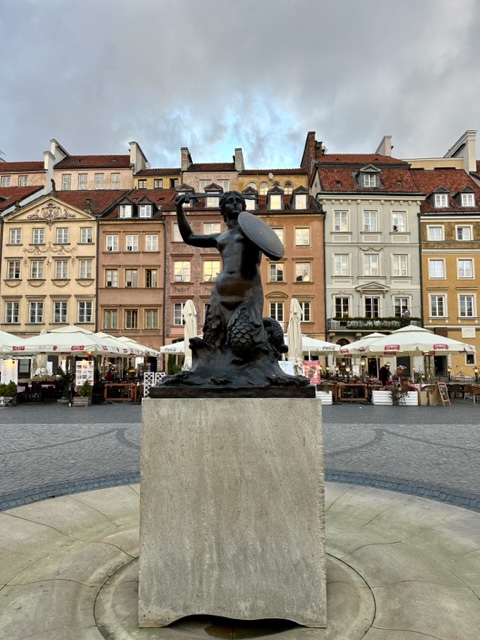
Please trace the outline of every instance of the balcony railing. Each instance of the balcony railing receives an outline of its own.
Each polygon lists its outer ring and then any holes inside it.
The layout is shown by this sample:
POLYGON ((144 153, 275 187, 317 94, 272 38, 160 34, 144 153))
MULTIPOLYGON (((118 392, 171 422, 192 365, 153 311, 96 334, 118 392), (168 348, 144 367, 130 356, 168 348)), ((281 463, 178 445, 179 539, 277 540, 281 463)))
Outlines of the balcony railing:
POLYGON ((354 318, 331 318, 327 319, 327 331, 356 331, 360 330, 377 331, 392 331, 408 325, 422 326, 421 319, 413 317, 407 318, 391 317, 377 318, 358 317, 354 318))

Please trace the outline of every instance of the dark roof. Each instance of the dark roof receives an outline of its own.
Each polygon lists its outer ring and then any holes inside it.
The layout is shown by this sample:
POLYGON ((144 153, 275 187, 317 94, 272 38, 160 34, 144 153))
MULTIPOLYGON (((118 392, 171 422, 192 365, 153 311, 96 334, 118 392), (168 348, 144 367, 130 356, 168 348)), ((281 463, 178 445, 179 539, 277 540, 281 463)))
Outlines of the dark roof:
POLYGON ((421 205, 421 212, 458 211, 478 211, 480 207, 480 188, 470 175, 462 169, 448 168, 442 168, 430 170, 416 168, 411 170, 412 177, 418 188, 422 192, 427 196, 431 195, 435 191, 445 189, 450 193, 449 203, 449 207, 442 209, 435 207, 428 199, 423 201, 421 205), (475 194, 476 206, 468 208, 461 206, 451 197, 457 194, 465 188, 469 191, 473 190, 475 194))
POLYGON ((307 175, 307 171, 301 168, 287 169, 246 169, 238 173, 242 176, 244 175, 267 176, 271 172, 274 176, 281 175, 286 175, 290 174, 295 175, 307 175))
POLYGON ((376 187, 365 187, 359 184, 355 178, 358 169, 341 165, 333 167, 328 166, 318 166, 318 171, 322 192, 372 193, 412 193, 420 191, 411 176, 408 166, 402 167, 385 167, 379 171, 380 181, 380 186, 376 187))
POLYGON ((148 169, 143 169, 137 172, 134 176, 163 176, 176 175, 180 175, 182 169, 178 168, 150 168, 148 169))
POLYGON ((3 211, 13 205, 17 200, 21 202, 24 199, 39 191, 43 190, 44 186, 40 185, 35 186, 17 187, 12 187, 0 188, 0 211, 3 211))
POLYGON ((0 162, 0 173, 11 173, 9 172, 17 173, 26 172, 24 173, 39 172, 44 171, 44 161, 15 161, 13 162, 0 162))
POLYGON ((99 215, 105 212, 119 200, 123 198, 130 193, 130 190, 90 190, 88 191, 58 191, 55 196, 62 201, 81 210, 85 210, 86 206, 86 200, 90 200, 90 208, 93 214, 99 215))
POLYGON ((316 158, 316 162, 323 165, 326 164, 333 164, 335 165, 339 163, 353 165, 360 167, 368 164, 381 165, 391 165, 408 166, 408 162, 394 157, 377 154, 338 154, 333 153, 320 155, 316 158))
POLYGON ((170 210, 175 208, 174 200, 177 194, 176 189, 133 189, 124 193, 114 206, 108 212, 104 217, 109 219, 118 217, 118 206, 127 199, 133 203, 140 204, 150 200, 158 210, 154 210, 154 218, 161 217, 163 209, 170 210))
POLYGON ((63 159, 55 165, 55 169, 107 168, 130 168, 130 155, 72 155, 63 159))
POLYGON ((230 171, 235 172, 235 165, 233 161, 229 163, 193 163, 188 166, 186 172, 194 172, 217 171, 230 171))

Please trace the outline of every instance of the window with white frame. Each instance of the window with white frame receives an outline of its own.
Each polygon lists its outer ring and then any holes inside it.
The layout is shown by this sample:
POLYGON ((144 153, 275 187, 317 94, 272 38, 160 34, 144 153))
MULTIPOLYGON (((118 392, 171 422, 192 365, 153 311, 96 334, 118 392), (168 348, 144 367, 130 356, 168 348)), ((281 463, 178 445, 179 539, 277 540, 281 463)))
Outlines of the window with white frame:
POLYGON ((297 193, 299 194, 295 194, 295 205, 294 205, 296 210, 303 210, 307 209, 307 194, 303 193, 297 193))
POLYGON ((127 252, 134 252, 138 251, 138 235, 130 235, 130 234, 125 236, 125 247, 127 252))
POLYGON ((363 230, 367 232, 377 232, 377 221, 378 211, 363 211, 363 230))
POLYGON ((174 223, 173 226, 173 242, 181 242, 183 241, 179 228, 178 223, 174 223))
POLYGON ((92 301, 78 301, 77 310, 77 323, 92 323, 92 301))
POLYGON ((207 197, 206 199, 205 206, 208 208, 217 208, 219 207, 220 195, 218 192, 210 192, 207 197))
POLYGON ((110 176, 110 185, 111 189, 120 189, 120 173, 111 173, 110 176))
POLYGON ((392 211, 392 230, 395 232, 406 232, 407 228, 406 227, 406 211, 392 211))
POLYGON ((374 277, 378 276, 380 272, 379 269, 379 254, 363 254, 364 276, 370 276, 374 277))
POLYGON ((365 316, 368 318, 378 318, 380 314, 380 298, 377 296, 366 296, 364 299, 365 316))
POLYGON ((78 176, 78 181, 77 186, 78 190, 87 190, 88 186, 88 174, 86 173, 79 173, 78 176))
POLYGON ((9 301, 5 303, 5 324, 18 324, 19 320, 19 302, 15 301, 9 301))
POLYGON ((68 279, 68 260, 64 259, 54 259, 54 279, 68 279))
POLYGON ((68 227, 58 227, 56 230, 56 243, 59 244, 67 244, 69 241, 69 231, 68 227))
POLYGON ((284 228, 272 227, 273 232, 274 232, 282 243, 283 245, 284 243, 284 228))
POLYGON ((269 282, 284 282, 284 263, 269 263, 269 282))
POLYGON ((19 228, 13 228, 9 230, 9 244, 16 245, 21 244, 21 229, 19 228))
POLYGON ((475 205, 475 198, 474 193, 462 193, 461 196, 461 206, 464 207, 474 207, 475 205))
POLYGON ((430 317, 445 317, 445 295, 432 294, 429 296, 430 300, 430 317))
POLYGON ((158 309, 145 309, 144 314, 144 329, 158 329, 158 309))
POLYGON ((163 189, 163 179, 161 178, 157 179, 154 179, 154 189, 163 189))
POLYGON ((108 287, 114 288, 118 287, 118 269, 106 269, 105 272, 105 286, 108 287))
POLYGON ((106 235, 106 250, 112 252, 118 252, 119 248, 118 239, 118 235, 106 235))
POLYGON ((173 304, 173 324, 178 326, 184 324, 183 311, 185 306, 184 302, 179 303, 179 302, 173 304))
POLYGON ((152 216, 152 204, 147 203, 149 204, 141 204, 139 208, 139 217, 142 218, 151 218, 152 216))
POLYGON ((94 176, 94 189, 104 189, 104 177, 105 179, 104 173, 95 173, 94 176))
POLYGON ((108 309, 104 311, 104 329, 116 329, 117 327, 117 310, 115 309, 108 309))
POLYGON ((44 260, 31 260, 30 265, 30 279, 44 279, 44 260))
POLYGON ((311 264, 308 262, 295 262, 295 282, 311 282, 311 264))
POLYGON ((284 318, 284 302, 269 302, 269 313, 270 317, 276 320, 281 323, 283 322, 284 318))
POLYGON ((18 186, 22 187, 27 186, 28 182, 28 176, 26 175, 19 175, 18 178, 18 186))
POLYGON ((139 179, 138 182, 138 188, 141 189, 146 189, 147 185, 147 180, 145 179, 139 179))
POLYGON ((457 225, 456 228, 456 239, 459 241, 470 241, 473 239, 472 228, 471 226, 457 225))
POLYGON ((395 317, 402 317, 402 310, 405 308, 409 309, 410 308, 409 299, 406 297, 394 297, 393 302, 394 309, 394 313, 395 317))
POLYGON ((86 244, 86 243, 90 244, 93 240, 92 229, 91 227, 81 227, 80 230, 80 243, 86 244))
POLYGON ((333 259, 334 264, 333 268, 334 276, 349 276, 349 254, 334 254, 333 259))
POLYGON ((130 204, 121 204, 119 207, 119 218, 125 219, 126 218, 132 218, 132 205, 130 204))
POLYGON ((364 173, 362 174, 363 180, 363 186, 366 187, 374 187, 378 186, 378 176, 374 173, 364 173))
POLYGON ((7 279, 20 279, 20 270, 21 262, 18 258, 14 260, 8 260, 7 263, 7 279))
POLYGON ((36 324, 43 323, 43 301, 29 301, 29 323, 36 324))
POLYGON ((288 195, 292 194, 293 190, 293 183, 290 181, 286 181, 283 186, 284 192, 287 196, 288 195))
POLYGON ((295 246, 310 246, 310 227, 295 227, 295 246))
POLYGON ((71 190, 71 174, 62 174, 61 179, 61 189, 64 190, 71 190))
POLYGON ((216 179, 215 182, 220 186, 224 193, 228 191, 229 189, 229 179, 216 179))
POLYGON ((473 269, 473 259, 457 259, 457 278, 474 278, 473 269))
POLYGON ((310 322, 311 320, 311 303, 308 301, 299 301, 299 303, 301 310, 301 322, 310 322))
POLYGON ((171 189, 175 189, 178 187, 179 183, 179 179, 177 178, 170 178, 169 180, 169 184, 171 189))
POLYGON ((93 261, 90 259, 80 259, 78 262, 79 267, 78 274, 78 279, 91 279, 93 276, 93 261))
POLYGON ((125 286, 128 287, 136 288, 137 286, 137 270, 135 269, 126 269, 125 272, 125 286))
POLYGON ((348 211, 334 211, 334 232, 345 232, 349 230, 348 223, 348 211))
POLYGON ((475 313, 474 312, 474 295, 468 294, 459 294, 459 317, 474 317, 475 313))
POLYGON ((427 225, 427 241, 444 241, 444 229, 443 225, 427 225))
POLYGON ((190 282, 190 261, 174 261, 174 282, 190 282))
POLYGON ((347 317, 350 315, 349 308, 349 297, 335 297, 334 301, 335 307, 335 317, 339 318, 343 317, 347 317))
POLYGON ((199 189, 200 193, 204 193, 207 187, 213 182, 212 179, 208 178, 206 179, 200 179, 199 182, 199 189))
POLYGON ((270 194, 269 199, 269 206, 271 210, 281 210, 282 208, 282 198, 281 194, 270 194))
POLYGON ((205 222, 203 226, 204 234, 208 235, 211 234, 216 234, 220 233, 221 229, 221 224, 216 222, 205 222))
POLYGON ((446 193, 436 193, 434 196, 434 206, 437 208, 447 208, 449 205, 448 198, 448 194, 446 193))
POLYGON ((257 207, 257 202, 255 198, 251 198, 247 197, 245 199, 245 207, 247 211, 255 211, 257 207))
POLYGON ((9 187, 10 185, 10 176, 1 176, 0 179, 0 186, 3 187, 9 187))
POLYGON ((146 235, 145 236, 145 251, 149 252, 158 250, 158 238, 157 234, 148 234, 146 235))
POLYGON ((55 301, 53 304, 53 323, 56 324, 61 323, 63 324, 67 322, 67 301, 55 301))
POLYGON ((445 263, 443 259, 428 259, 428 268, 429 278, 434 279, 445 278, 445 263))
POLYGON ((408 255, 404 254, 394 254, 392 257, 392 275, 395 277, 401 277, 408 276, 408 255))
POLYGON ((158 286, 157 281, 158 283, 157 276, 157 269, 146 269, 145 272, 145 287, 148 288, 155 288, 158 286))
POLYGON ((33 228, 32 231, 32 243, 35 244, 44 244, 44 229, 42 228, 33 228))
POLYGON ((205 260, 203 263, 203 282, 214 282, 216 279, 220 271, 220 260, 205 260))

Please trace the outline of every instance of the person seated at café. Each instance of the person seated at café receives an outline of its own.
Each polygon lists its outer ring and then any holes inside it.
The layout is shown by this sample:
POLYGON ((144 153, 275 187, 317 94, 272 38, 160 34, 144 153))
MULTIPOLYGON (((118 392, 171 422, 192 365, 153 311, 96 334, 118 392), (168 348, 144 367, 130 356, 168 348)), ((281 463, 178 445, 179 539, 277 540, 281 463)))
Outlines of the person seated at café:
POLYGON ((383 365, 380 369, 379 374, 379 378, 382 384, 382 386, 386 386, 388 381, 390 380, 391 374, 388 363, 383 365))

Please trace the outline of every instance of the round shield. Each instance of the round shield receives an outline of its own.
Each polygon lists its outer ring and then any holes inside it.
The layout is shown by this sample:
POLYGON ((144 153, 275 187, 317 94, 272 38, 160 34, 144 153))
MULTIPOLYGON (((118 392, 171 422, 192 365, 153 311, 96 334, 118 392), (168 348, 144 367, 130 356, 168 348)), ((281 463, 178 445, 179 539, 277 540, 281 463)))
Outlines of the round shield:
POLYGON ((269 258, 273 260, 278 260, 282 258, 284 254, 284 248, 282 243, 273 230, 261 219, 250 213, 244 211, 239 214, 238 220, 239 226, 244 235, 264 253, 269 258))

